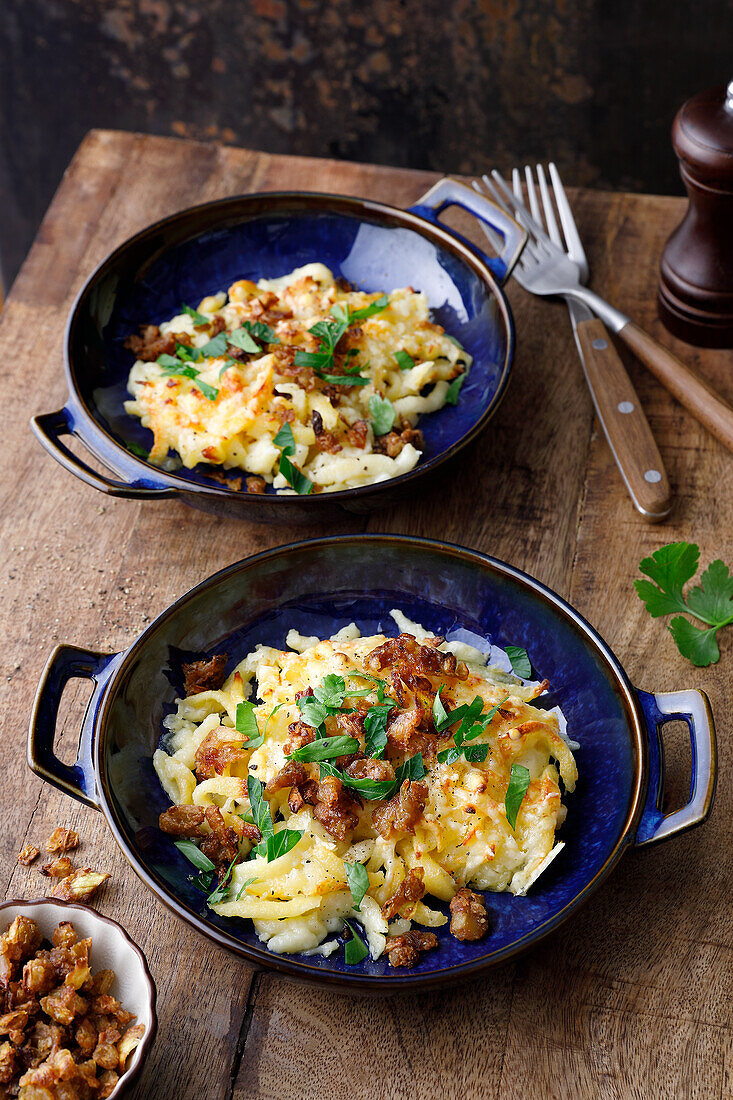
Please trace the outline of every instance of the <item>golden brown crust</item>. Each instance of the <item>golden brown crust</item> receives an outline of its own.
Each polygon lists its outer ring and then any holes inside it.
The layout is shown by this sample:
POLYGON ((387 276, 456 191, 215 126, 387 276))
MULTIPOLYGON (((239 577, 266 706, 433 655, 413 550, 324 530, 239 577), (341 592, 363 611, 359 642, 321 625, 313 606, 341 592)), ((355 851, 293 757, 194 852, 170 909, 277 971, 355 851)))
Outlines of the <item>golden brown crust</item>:
POLYGON ((414 967, 419 960, 420 953, 436 948, 438 944, 437 936, 431 932, 414 929, 401 935, 387 937, 385 949, 391 967, 414 967))
POLYGON ((459 890, 451 901, 449 906, 451 914, 450 929, 451 934, 457 939, 464 942, 481 940, 488 930, 488 919, 485 902, 481 895, 465 887, 459 890))
POLYGON ((77 901, 87 901, 107 879, 111 877, 109 873, 92 871, 91 867, 75 870, 69 875, 61 879, 52 892, 52 896, 63 899, 77 901))
POLYGON ((57 878, 63 878, 71 874, 74 868, 71 859, 67 856, 60 856, 55 859, 43 865, 40 869, 40 873, 46 877, 57 878))
POLYGON ((34 921, 18 917, 0 938, 0 947, 12 960, 15 971, 23 963, 23 980, 0 983, 0 1038, 7 1035, 7 1041, 0 1042, 0 1095, 4 1097, 19 1096, 23 1100, 93 1100, 110 1095, 125 1067, 125 1060, 144 1035, 144 1025, 127 1026, 136 1017, 106 993, 114 977, 113 971, 101 971, 92 977, 89 967, 91 939, 78 940, 70 922, 63 922, 53 931, 51 950, 40 949, 41 935, 34 921))
POLYGON ((61 827, 57 827, 45 843, 45 850, 50 853, 62 853, 73 850, 79 846, 79 835, 75 831, 61 827))
POLYGON ((28 844, 22 848, 17 857, 17 862, 25 866, 30 866, 40 854, 40 850, 36 846, 28 844))
POLYGON ((415 868, 409 870, 406 876, 400 884, 394 894, 382 907, 382 915, 386 921, 393 920, 405 906, 410 908, 425 895, 425 886, 423 882, 424 872, 423 868, 415 868))
POLYGON ((217 690, 223 685, 225 678, 225 669, 228 658, 227 654, 216 654, 209 658, 182 664, 182 669, 184 677, 184 691, 187 696, 210 690, 217 690))
POLYGON ((393 830, 414 833, 414 827, 421 816, 428 797, 428 786, 424 782, 405 779, 396 795, 389 801, 378 806, 372 812, 372 823, 376 831, 385 838, 389 838, 393 830))

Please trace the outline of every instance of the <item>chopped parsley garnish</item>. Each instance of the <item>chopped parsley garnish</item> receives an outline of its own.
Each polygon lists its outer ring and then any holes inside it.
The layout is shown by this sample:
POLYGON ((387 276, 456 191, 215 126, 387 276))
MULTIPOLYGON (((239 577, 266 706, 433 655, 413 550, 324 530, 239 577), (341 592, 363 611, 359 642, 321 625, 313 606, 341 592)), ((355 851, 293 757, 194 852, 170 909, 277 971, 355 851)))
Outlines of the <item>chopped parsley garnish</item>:
POLYGON ((215 904, 223 901, 228 893, 233 868, 237 858, 236 855, 229 865, 225 874, 217 886, 208 897, 208 904, 215 904))
POLYGON ((405 779, 414 780, 423 778, 426 773, 422 753, 420 751, 406 760, 396 770, 396 782, 400 785, 405 779))
POLYGON ((190 347, 185 344, 177 343, 176 348, 176 354, 179 359, 185 362, 199 362, 202 358, 201 349, 190 347))
POLYGON ((530 784, 530 771, 522 765, 513 764, 511 768, 510 780, 505 799, 506 818, 511 828, 515 828, 518 812, 530 784))
POLYGON ((525 679, 529 679, 531 675, 531 664, 526 649, 516 646, 506 645, 505 651, 510 660, 512 668, 515 674, 521 678, 525 679))
POLYGON ((274 445, 280 448, 281 452, 279 470, 293 489, 300 495, 309 495, 313 488, 313 483, 290 461, 290 457, 295 453, 295 439, 290 424, 286 421, 279 430, 273 440, 274 445))
MULTIPOLYGON (((468 762, 479 762, 485 760, 488 754, 489 745, 465 745, 484 733, 487 727, 501 707, 508 700, 509 695, 489 710, 488 714, 482 714, 484 702, 480 696, 476 696, 470 704, 464 704, 446 713, 441 699, 439 706, 442 715, 436 712, 436 703, 434 703, 434 718, 437 732, 441 732, 453 726, 460 720, 460 724, 454 735, 454 744, 436 754, 438 761, 450 765, 456 762, 463 755, 468 762)), ((436 701, 440 698, 439 691, 436 701)))
POLYGON ((680 653, 698 667, 704 667, 717 662, 721 656, 716 635, 720 629, 733 623, 733 577, 722 560, 716 559, 703 571, 699 583, 683 594, 683 587, 696 573, 699 564, 700 548, 696 543, 678 542, 665 545, 640 562, 639 569, 651 580, 637 579, 634 584, 637 593, 652 617, 660 617, 677 611, 668 626, 680 653), (692 616, 706 626, 698 627, 685 616, 692 616))
POLYGON ((303 835, 302 831, 298 831, 285 829, 275 832, 269 805, 263 794, 264 786, 255 776, 249 775, 247 779, 247 787, 253 818, 262 836, 262 840, 251 850, 250 857, 264 856, 268 863, 285 854, 295 846, 303 835))
POLYGON ((384 435, 391 431, 394 424, 396 414, 392 402, 388 399, 375 395, 369 398, 369 409, 371 417, 371 424, 375 436, 379 436, 384 435))
POLYGON ((234 900, 239 901, 244 893, 247 887, 258 880, 254 877, 251 877, 243 882, 234 900))
POLYGON ((344 735, 336 735, 336 736, 318 739, 299 748, 289 755, 288 759, 304 762, 311 762, 337 758, 357 752, 361 748, 358 739, 344 735))
POLYGON ((399 350, 393 353, 394 357, 398 364, 400 370, 404 371, 413 368, 415 365, 415 360, 409 353, 403 350, 399 350))
POLYGON ((280 344, 279 339, 273 329, 265 323, 258 321, 253 322, 249 321, 244 321, 241 327, 246 330, 256 339, 269 344, 280 344))
POLYGON ((349 921, 345 921, 345 924, 348 928, 351 934, 351 938, 345 941, 345 953, 344 960, 347 965, 356 965, 368 956, 369 952, 365 943, 349 921))
POLYGON ((184 377, 194 381, 197 387, 208 400, 213 401, 218 397, 219 390, 199 379, 200 371, 190 365, 186 365, 178 358, 163 353, 156 361, 161 368, 164 375, 184 377))
POLYGON ((345 868, 347 880, 352 896, 355 910, 359 911, 361 901, 368 890, 370 885, 368 873, 365 866, 360 863, 353 863, 345 862, 345 868))
POLYGON ((445 398, 445 404, 457 405, 460 391, 467 377, 465 372, 458 376, 449 384, 445 398))
POLYGON ((321 776, 331 775, 340 779, 344 786, 351 788, 364 796, 367 800, 379 800, 391 797, 405 779, 413 780, 421 778, 426 774, 421 753, 417 753, 404 762, 396 771, 394 780, 379 781, 366 778, 360 779, 351 777, 345 772, 324 761, 320 763, 321 776))
POLYGON ((181 307, 182 312, 193 318, 195 325, 206 325, 210 323, 210 318, 207 317, 193 308, 183 303, 181 307))
POLYGON ((196 844, 190 840, 186 839, 173 842, 175 846, 187 860, 200 870, 212 872, 216 870, 215 864, 204 854, 200 850, 196 844))
POLYGON ((220 332, 203 346, 198 349, 203 357, 212 358, 217 358, 226 355, 228 342, 231 340, 231 336, 225 332, 220 332))
MULTIPOLYGON (((389 300, 387 295, 382 295, 367 306, 352 311, 346 303, 336 303, 330 308, 331 317, 318 322, 308 330, 319 339, 319 350, 315 352, 297 351, 294 358, 295 365, 312 368, 323 380, 333 384, 346 385, 367 385, 371 380, 367 377, 360 375, 358 366, 341 374, 335 374, 335 357, 336 347, 350 325, 355 322, 365 319, 387 308, 389 300)), ((348 360, 357 349, 352 349, 347 356, 348 360)))
POLYGON ((227 343, 248 353, 259 354, 262 349, 255 341, 247 329, 242 326, 227 336, 227 343))
POLYGON ((378 704, 371 707, 367 713, 364 724, 366 748, 366 754, 371 757, 380 758, 383 754, 387 744, 386 730, 388 716, 393 707, 391 702, 384 704, 378 704))
POLYGON ((252 749, 262 746, 264 735, 259 733, 254 704, 248 700, 237 704, 235 725, 237 731, 247 740, 243 748, 252 749))
POLYGON ((136 456, 144 459, 148 459, 149 455, 148 451, 134 441, 125 442, 126 449, 136 456))

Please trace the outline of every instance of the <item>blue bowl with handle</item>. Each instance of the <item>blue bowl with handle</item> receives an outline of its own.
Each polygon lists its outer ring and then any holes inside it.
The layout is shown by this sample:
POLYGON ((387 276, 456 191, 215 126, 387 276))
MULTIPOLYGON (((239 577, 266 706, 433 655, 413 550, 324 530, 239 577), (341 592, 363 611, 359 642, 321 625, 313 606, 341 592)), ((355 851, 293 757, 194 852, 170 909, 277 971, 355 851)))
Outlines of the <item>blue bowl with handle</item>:
POLYGON ((502 288, 527 238, 522 228, 489 200, 456 181, 444 177, 407 211, 364 199, 305 192, 242 195, 184 210, 143 230, 116 249, 91 276, 72 307, 65 338, 65 369, 69 392, 65 406, 57 412, 35 416, 30 425, 41 444, 66 470, 105 494, 136 500, 180 499, 206 511, 258 521, 311 522, 316 518, 371 511, 415 492, 415 483, 434 476, 485 428, 506 390, 514 351, 514 331, 510 310, 502 288), (457 406, 448 406, 420 420, 427 447, 414 470, 388 481, 335 492, 297 496, 252 493, 227 486, 220 478, 224 468, 202 464, 191 470, 164 471, 141 458, 152 446, 152 433, 124 411, 127 379, 134 358, 123 341, 143 323, 158 323, 178 313, 182 302, 193 303, 241 278, 274 278, 317 260, 360 289, 374 292, 410 285, 426 293, 433 318, 462 343, 474 358, 457 406), (440 222, 440 214, 449 206, 460 206, 491 227, 504 241, 500 254, 493 258, 440 222), (98 473, 63 440, 73 433, 110 473, 98 473))
POLYGON ((52 653, 40 682, 29 733, 28 762, 34 772, 54 786, 103 813, 126 859, 160 901, 203 935, 258 967, 344 991, 386 993, 459 981, 536 944, 566 920, 609 875, 626 849, 657 843, 704 821, 712 806, 716 775, 715 733, 707 697, 699 690, 653 693, 633 688, 617 658, 593 629, 568 603, 526 574, 498 560, 446 543, 388 535, 316 539, 280 547, 230 566, 197 586, 156 619, 126 652, 106 655, 62 644, 52 653), (395 607, 441 636, 467 631, 500 646, 519 645, 528 651, 535 674, 549 679, 552 696, 567 718, 569 735, 581 745, 575 754, 580 776, 575 792, 564 797, 569 812, 559 834, 566 846, 525 897, 488 892, 489 935, 477 943, 458 943, 445 928, 438 929, 439 948, 423 955, 412 970, 390 970, 386 957, 347 967, 342 949, 326 957, 270 954, 247 922, 215 916, 188 880, 192 868, 158 827, 158 816, 169 804, 151 764, 164 721, 181 691, 181 661, 227 651, 231 669, 258 641, 283 648, 289 628, 325 638, 354 620, 365 633, 397 633, 388 612, 395 607), (692 781, 688 804, 668 814, 661 809, 665 775, 660 727, 679 718, 688 725, 692 749, 692 781), (78 759, 74 765, 63 764, 53 752, 59 701, 66 683, 75 676, 92 681, 93 691, 83 722, 78 759))

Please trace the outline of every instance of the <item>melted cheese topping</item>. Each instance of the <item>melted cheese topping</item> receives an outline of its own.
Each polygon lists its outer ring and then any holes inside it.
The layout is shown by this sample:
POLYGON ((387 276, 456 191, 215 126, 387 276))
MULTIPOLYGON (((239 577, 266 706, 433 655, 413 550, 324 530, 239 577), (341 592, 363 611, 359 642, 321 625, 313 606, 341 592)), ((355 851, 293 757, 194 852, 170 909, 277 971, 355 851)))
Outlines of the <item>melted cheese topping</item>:
MULTIPOLYGON (((392 831, 388 840, 375 831, 370 818, 376 802, 366 802, 349 840, 337 841, 314 817, 309 804, 293 814, 288 807, 288 788, 267 797, 276 829, 302 830, 302 837, 290 852, 269 862, 262 855, 235 866, 227 899, 210 907, 221 916, 251 919, 260 938, 276 953, 319 951, 327 955, 336 945, 326 937, 342 928, 344 918, 355 917, 363 924, 373 959, 383 953, 387 932, 404 932, 411 923, 402 918, 389 927, 380 910, 412 868, 423 868, 426 894, 448 902, 460 887, 470 884, 484 890, 523 894, 564 845, 555 843, 555 832, 565 816, 558 779, 572 792, 578 775, 570 744, 561 732, 558 715, 528 704, 544 690, 545 684, 526 684, 499 668, 486 665, 487 657, 472 647, 456 643, 470 673, 464 681, 453 681, 442 696, 453 708, 481 696, 485 713, 500 702, 501 709, 472 744, 489 746, 485 762, 439 763, 435 755, 425 760, 428 798, 413 833, 392 831), (504 803, 513 763, 528 768, 531 780, 513 828, 508 823, 504 803), (354 910, 345 870, 346 862, 365 863, 370 885, 358 912, 354 910)), ((387 640, 384 635, 361 637, 353 624, 326 641, 289 633, 286 652, 262 645, 246 656, 219 691, 207 691, 178 700, 176 713, 164 721, 169 733, 153 762, 164 791, 175 804, 218 805, 226 822, 250 810, 246 776, 253 774, 265 784, 285 766, 289 724, 300 719, 295 693, 320 684, 328 673, 347 678, 350 671, 363 670, 366 656, 387 640), (206 738, 242 742, 233 730, 237 704, 249 696, 254 678, 261 701, 254 709, 263 744, 201 783, 194 774, 196 750, 206 738)), ((433 928, 446 923, 446 916, 419 900, 407 914, 415 923, 433 928)), ((428 634, 394 610, 395 621, 419 638, 428 634)), ((456 649, 456 644, 442 643, 440 650, 456 649)))
MULTIPOLYGON (((261 352, 237 363, 226 353, 191 363, 198 376, 171 375, 157 362, 136 361, 129 374, 127 410, 155 434, 149 462, 170 466, 169 452, 175 452, 186 469, 203 462, 260 476, 282 493, 293 492, 279 468, 281 450, 273 441, 283 424, 290 423, 296 443, 291 461, 320 491, 335 491, 386 480, 410 471, 420 459, 419 440, 408 438, 386 449, 377 442, 371 422, 370 398, 388 398, 395 412, 395 433, 414 427, 421 415, 441 408, 446 402, 450 381, 469 368, 471 357, 430 320, 426 296, 407 287, 387 294, 388 306, 349 327, 344 340, 352 354, 341 353, 334 368, 337 377, 356 369, 370 381, 365 385, 333 386, 311 369, 294 369, 293 350, 318 353, 321 339, 309 331, 319 322, 333 320, 332 307, 337 304, 360 310, 384 296, 342 289, 326 266, 314 262, 279 279, 235 282, 227 292, 203 299, 198 311, 211 322, 221 318, 228 333, 264 317, 279 341, 264 345, 261 352), (402 371, 394 353, 404 351, 415 365, 402 371), (328 450, 318 441, 315 426, 331 437, 328 450), (198 380, 217 395, 211 401, 199 387, 198 380), (359 420, 365 422, 360 430, 349 432, 359 420)), ((210 342, 212 327, 197 326, 190 315, 183 313, 160 325, 161 335, 181 335, 194 350, 210 342)))

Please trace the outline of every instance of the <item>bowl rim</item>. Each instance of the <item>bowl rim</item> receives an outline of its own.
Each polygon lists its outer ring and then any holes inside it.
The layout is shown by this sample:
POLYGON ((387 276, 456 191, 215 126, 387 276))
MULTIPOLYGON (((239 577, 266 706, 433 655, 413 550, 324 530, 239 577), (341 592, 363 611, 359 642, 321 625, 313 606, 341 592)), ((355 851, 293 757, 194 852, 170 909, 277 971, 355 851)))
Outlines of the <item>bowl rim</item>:
POLYGON ((645 723, 632 683, 612 650, 589 622, 557 593, 519 568, 480 552, 441 540, 390 534, 373 533, 364 535, 337 535, 291 542, 253 555, 222 568, 183 594, 151 622, 125 653, 104 687, 94 718, 94 770, 100 807, 116 841, 133 870, 164 906, 219 947, 231 951, 258 969, 274 971, 298 981, 354 992, 392 993, 455 983, 515 957, 528 947, 536 945, 573 914, 605 880, 631 842, 643 810, 648 780, 648 748, 645 723), (121 683, 150 635, 178 613, 185 604, 239 572, 307 548, 312 551, 346 542, 365 544, 379 543, 410 548, 417 546, 465 561, 518 582, 571 621, 611 674, 625 710, 634 753, 634 773, 626 816, 611 852, 596 873, 562 909, 520 939, 489 956, 422 974, 374 975, 328 971, 285 955, 277 955, 262 948, 244 943, 208 922, 156 880, 130 848, 115 815, 102 754, 114 685, 121 683))
MULTIPOLYGON (((256 504, 264 501, 286 511, 303 502, 331 500, 338 503, 366 498, 397 486, 402 487, 423 475, 436 471, 476 438, 494 415, 505 395, 514 359, 516 336, 512 312, 502 286, 481 256, 459 237, 441 224, 434 223, 411 211, 366 198, 322 192, 285 190, 239 194, 187 207, 157 220, 126 239, 98 264, 78 293, 69 312, 63 336, 64 369, 68 392, 65 408, 73 415, 72 431, 96 457, 121 477, 148 480, 153 470, 157 485, 186 494, 234 499, 256 504), (452 253, 467 264, 481 280, 496 303, 506 337, 506 347, 497 388, 477 422, 446 449, 408 472, 381 482, 314 495, 255 494, 221 485, 202 485, 176 473, 165 471, 127 450, 92 414, 77 382, 72 346, 75 329, 80 322, 80 310, 96 284, 128 249, 170 226, 201 214, 221 210, 225 218, 228 209, 241 210, 243 221, 251 206, 254 217, 272 207, 272 213, 293 203, 302 204, 302 210, 326 208, 363 219, 365 215, 392 219, 452 253)), ((213 229, 214 224, 180 239, 183 243, 213 229)))
POLYGON ((109 1096, 109 1100, 115 1100, 138 1079, 157 1034, 158 1020, 156 1008, 157 1000, 157 988, 149 967, 145 954, 123 926, 113 918, 101 914, 91 906, 78 902, 45 896, 28 899, 13 898, 0 903, 0 914, 10 907, 21 908, 43 905, 59 906, 65 909, 79 910, 90 915, 95 919, 112 927, 124 938, 137 956, 146 986, 151 1021, 134 1053, 134 1059, 129 1068, 121 1075, 114 1089, 109 1096))

